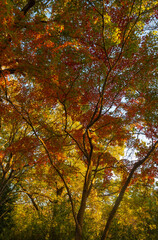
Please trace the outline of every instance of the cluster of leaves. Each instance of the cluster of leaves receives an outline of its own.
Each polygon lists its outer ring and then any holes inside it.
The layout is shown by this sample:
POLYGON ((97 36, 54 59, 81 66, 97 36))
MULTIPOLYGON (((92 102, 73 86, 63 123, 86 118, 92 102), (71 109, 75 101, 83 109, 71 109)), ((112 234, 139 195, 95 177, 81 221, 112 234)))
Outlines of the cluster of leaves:
MULTIPOLYGON (((74 228, 75 240, 82 240, 85 231, 84 225, 91 215, 91 208, 95 212, 98 205, 93 205, 89 199, 92 195, 98 200, 97 193, 101 196, 115 192, 119 195, 113 200, 106 200, 113 205, 104 217, 107 221, 106 226, 98 226, 96 238, 102 233, 101 239, 106 240, 111 223, 129 185, 135 183, 140 178, 153 184, 157 173, 157 108, 157 36, 156 27, 158 15, 158 2, 154 0, 127 0, 96 1, 86 0, 51 0, 45 1, 25 0, 2 0, 1 9, 0 67, 0 126, 1 130, 0 171, 1 180, 0 197, 10 183, 14 186, 21 184, 23 190, 29 198, 37 212, 41 212, 32 193, 28 192, 27 181, 31 190, 34 186, 30 186, 33 177, 28 174, 29 169, 34 169, 36 178, 40 177, 47 182, 46 188, 53 181, 58 196, 64 190, 67 197, 62 200, 60 205, 56 206, 57 216, 61 221, 59 207, 63 208, 68 202, 67 209, 71 209, 74 222, 69 224, 74 228), (134 161, 124 154, 130 148, 134 153, 134 161)), ((66 230, 58 229, 58 233, 66 230)), ((38 183, 36 188, 41 189, 38 183)), ((105 201, 101 199, 103 206, 105 201)))

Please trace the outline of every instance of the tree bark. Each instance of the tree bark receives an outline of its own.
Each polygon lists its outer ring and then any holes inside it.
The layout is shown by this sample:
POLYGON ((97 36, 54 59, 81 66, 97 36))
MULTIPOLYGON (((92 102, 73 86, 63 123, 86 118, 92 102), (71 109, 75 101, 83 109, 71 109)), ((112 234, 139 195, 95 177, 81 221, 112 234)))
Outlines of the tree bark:
POLYGON ((88 195, 88 194, 87 190, 83 190, 82 198, 79 211, 78 212, 77 217, 78 223, 80 227, 79 229, 77 225, 76 227, 75 238, 75 240, 82 240, 82 235, 83 223, 84 215, 86 207, 86 203, 88 195))
POLYGON ((92 163, 90 162, 88 167, 87 170, 85 177, 85 180, 82 193, 82 198, 79 210, 77 215, 77 219, 78 223, 79 226, 76 225, 75 238, 75 240, 82 240, 82 235, 84 215, 86 209, 86 205, 87 199, 90 193, 91 185, 92 166, 92 163))

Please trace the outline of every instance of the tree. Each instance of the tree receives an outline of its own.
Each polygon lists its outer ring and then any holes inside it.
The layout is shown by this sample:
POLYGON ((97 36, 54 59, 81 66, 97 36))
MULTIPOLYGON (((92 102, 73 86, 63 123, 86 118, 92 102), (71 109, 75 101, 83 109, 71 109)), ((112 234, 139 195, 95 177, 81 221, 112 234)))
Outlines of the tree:
MULTIPOLYGON (((3 100, 0 107, 1 111, 1 128, 0 137, 1 141, 0 158, 0 196, 4 197, 3 193, 7 190, 10 185, 10 193, 12 188, 12 191, 20 181, 21 177, 24 172, 28 170, 29 166, 33 166, 35 162, 36 158, 35 150, 37 145, 36 142, 36 138, 30 135, 30 130, 23 120, 18 115, 15 110, 10 107, 7 102, 3 100)), ((16 88, 14 80, 10 78, 10 82, 12 90, 11 89, 12 93, 15 87, 16 88)), ((37 154, 37 149, 36 152, 37 154)))
POLYGON ((157 193, 154 186, 150 184, 150 179, 146 178, 146 180, 142 181, 137 181, 137 183, 129 189, 130 191, 126 193, 124 198, 121 204, 121 207, 117 213, 115 220, 112 225, 109 236, 109 239, 157 239, 157 232, 158 228, 157 223, 157 218, 158 214, 156 209, 157 193), (127 214, 128 211, 128 216, 127 214))
POLYGON ((13 192, 12 187, 11 189, 11 184, 8 184, 4 191, 3 192, 0 197, 0 238, 3 239, 10 239, 11 232, 7 230, 9 229, 7 228, 12 229, 14 226, 14 224, 12 216, 14 205, 15 202, 17 197, 16 195, 16 191, 13 192))
MULTIPOLYGON (((82 240, 84 217, 88 199, 94 186, 98 182, 103 182, 103 192, 108 191, 108 185, 113 182, 113 177, 120 178, 120 190, 107 219, 101 240, 106 239, 110 226, 126 190, 131 182, 146 175, 153 178, 157 171, 156 147, 157 143, 157 97, 156 93, 157 69, 157 34, 156 30, 158 1, 123 0, 119 1, 97 1, 83 0, 69 1, 65 0, 55 1, 30 1, 25 5, 24 0, 15 3, 8 0, 9 5, 2 1, 2 32, 1 47, 2 53, 1 60, 1 99, 7 103, 25 123, 32 132, 27 135, 29 140, 31 133, 36 140, 36 154, 37 163, 49 162, 60 178, 68 194, 76 227, 75 240, 82 240), (78 177, 70 178, 77 173, 76 162, 80 162, 81 166, 85 168, 82 190, 79 194, 80 198, 79 208, 74 205, 74 198, 71 189, 72 182, 78 177), (132 149, 136 154, 136 160, 133 161, 125 157, 121 159, 120 149, 132 149), (16 88, 11 89, 13 82, 16 88), (146 136, 143 140, 141 136, 146 136)), ((22 146, 18 146, 20 152, 22 146)))

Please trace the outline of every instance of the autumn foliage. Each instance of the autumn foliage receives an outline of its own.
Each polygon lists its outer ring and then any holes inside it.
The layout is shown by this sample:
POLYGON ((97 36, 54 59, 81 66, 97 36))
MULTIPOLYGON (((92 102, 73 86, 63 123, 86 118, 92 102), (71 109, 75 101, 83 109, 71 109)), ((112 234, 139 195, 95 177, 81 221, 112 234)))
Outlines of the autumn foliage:
POLYGON ((0 20, 1 24, 0 51, 0 126, 1 130, 0 171, 1 183, 0 194, 2 194, 7 185, 11 182, 16 185, 21 184, 21 190, 27 194, 36 210, 39 211, 39 207, 33 196, 41 193, 29 193, 27 188, 32 189, 30 171, 34 171, 34 175, 52 187, 59 198, 64 192, 68 200, 67 208, 71 209, 75 240, 83 240, 84 225, 91 200, 92 196, 96 196, 96 202, 101 201, 103 207, 105 200, 101 196, 115 194, 115 198, 110 200, 111 206, 105 217, 103 213, 102 224, 98 232, 98 239, 107 240, 109 230, 117 211, 126 191, 140 180, 153 184, 157 173, 158 160, 157 155, 157 129, 158 125, 157 116, 158 103, 157 94, 157 35, 158 1, 154 0, 113 0, 108 1, 78 0, 38 1, 34 0, 22 1, 2 0, 0 4, 0 20), (26 183, 30 182, 30 188, 26 183))

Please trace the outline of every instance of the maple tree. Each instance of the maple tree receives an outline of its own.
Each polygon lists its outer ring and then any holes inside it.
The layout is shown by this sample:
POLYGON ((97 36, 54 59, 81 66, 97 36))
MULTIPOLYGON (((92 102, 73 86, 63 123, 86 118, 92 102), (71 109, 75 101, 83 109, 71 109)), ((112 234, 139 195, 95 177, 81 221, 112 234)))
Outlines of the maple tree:
MULTIPOLYGON (((1 101, 0 105, 2 122, 5 112, 7 117, 6 121, 11 127, 18 121, 20 126, 17 133, 11 132, 12 139, 9 146, 10 154, 21 155, 19 163, 24 166, 26 162, 31 165, 38 165, 49 163, 59 178, 68 195, 76 228, 75 239, 82 240, 84 219, 88 200, 94 188, 102 185, 102 193, 112 191, 113 178, 119 179, 119 192, 107 219, 101 239, 106 239, 112 221, 129 185, 133 183, 139 178, 145 179, 147 175, 152 184, 157 173, 157 96, 157 33, 156 28, 158 13, 158 1, 125 0, 105 1, 76 0, 42 1, 29 0, 28 2, 3 0, 1 4, 1 32, 0 47, 1 51, 0 66, 1 101), (72 189, 74 180, 77 184, 80 180, 80 189, 78 189, 79 203, 76 207, 72 189), (134 161, 124 155, 125 149, 130 149, 136 153, 134 161), (81 182, 80 172, 83 177, 81 182)), ((10 155, 4 159, 9 163, 11 173, 15 166, 11 164, 12 156, 10 155)), ((8 129, 2 125, 2 135, 8 136, 8 129)), ((0 165, 6 168, 7 163, 0 165)), ((8 151, 8 147, 1 152, 8 151)))

